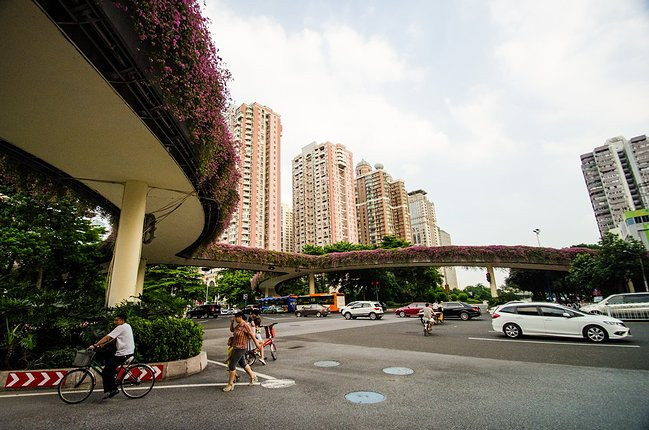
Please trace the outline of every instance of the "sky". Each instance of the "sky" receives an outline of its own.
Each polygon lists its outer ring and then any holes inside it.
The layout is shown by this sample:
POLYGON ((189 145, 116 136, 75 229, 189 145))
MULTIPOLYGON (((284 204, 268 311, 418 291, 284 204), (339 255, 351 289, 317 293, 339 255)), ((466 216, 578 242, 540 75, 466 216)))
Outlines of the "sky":
MULTIPOLYGON (((568 0, 556 1, 364 1, 206 0, 205 11, 216 48, 233 77, 229 87, 234 104, 260 102, 281 115, 283 129, 281 154, 282 202, 292 204, 291 161, 311 141, 342 143, 353 153, 355 165, 363 158, 371 164, 382 163, 393 178, 403 179, 408 190, 424 189, 436 207, 438 225, 450 234, 455 245, 537 245, 536 228, 541 246, 562 248, 581 243, 597 243, 599 235, 578 158, 613 137, 649 134, 649 3, 645 1, 568 0)), ((459 284, 486 283, 483 270, 458 269, 459 284)), ((503 284, 506 271, 496 271, 497 284, 503 284)))

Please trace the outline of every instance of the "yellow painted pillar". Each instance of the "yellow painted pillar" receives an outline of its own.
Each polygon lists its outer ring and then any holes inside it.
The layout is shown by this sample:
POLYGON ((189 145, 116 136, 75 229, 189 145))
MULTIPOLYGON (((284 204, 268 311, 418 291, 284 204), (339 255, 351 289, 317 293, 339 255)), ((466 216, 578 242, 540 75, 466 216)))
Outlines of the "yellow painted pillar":
POLYGON ((106 306, 113 307, 125 300, 129 300, 135 295, 142 248, 143 225, 146 206, 147 184, 137 181, 127 181, 124 188, 120 217, 115 245, 113 264, 106 306))
POLYGON ((627 284, 629 292, 630 293, 634 293, 636 292, 634 286, 633 281, 630 279, 629 278, 627 284))
POLYGON ((496 284, 495 275, 493 266, 487 266, 487 270, 489 275, 490 275, 490 283, 491 295, 492 297, 496 297, 498 296, 496 284))
POLYGON ((309 273, 309 294, 315 294, 315 280, 314 273, 309 273))
POLYGON ((147 261, 146 259, 140 259, 140 263, 138 269, 137 279, 135 292, 135 296, 139 296, 143 294, 143 289, 145 274, 145 272, 147 261))

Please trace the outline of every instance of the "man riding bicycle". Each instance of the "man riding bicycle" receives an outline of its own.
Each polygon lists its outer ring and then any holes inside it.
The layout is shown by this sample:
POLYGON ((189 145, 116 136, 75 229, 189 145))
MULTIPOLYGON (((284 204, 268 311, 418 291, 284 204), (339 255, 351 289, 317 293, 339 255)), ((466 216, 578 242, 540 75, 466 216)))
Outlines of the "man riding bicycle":
POLYGON ((426 303, 424 308, 423 311, 422 320, 426 329, 429 330, 432 324, 434 313, 433 315, 433 310, 430 305, 430 303, 426 303))
POLYGON ((128 317, 124 314, 120 313, 115 316, 114 321, 116 326, 110 333, 103 337, 96 343, 87 348, 93 350, 99 349, 115 340, 117 349, 112 357, 108 358, 102 372, 103 387, 105 395, 104 398, 111 398, 118 394, 116 375, 117 368, 125 362, 129 357, 133 356, 135 348, 133 332, 131 326, 126 321, 128 317))

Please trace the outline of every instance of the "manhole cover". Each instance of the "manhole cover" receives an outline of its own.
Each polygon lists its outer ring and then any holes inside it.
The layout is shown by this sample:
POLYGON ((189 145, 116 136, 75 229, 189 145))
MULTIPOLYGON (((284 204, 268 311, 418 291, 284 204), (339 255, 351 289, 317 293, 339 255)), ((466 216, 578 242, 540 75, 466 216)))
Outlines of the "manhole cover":
POLYGON ((349 393, 344 397, 350 402, 358 404, 368 404, 377 403, 381 402, 385 400, 385 396, 380 393, 376 392, 370 392, 361 391, 357 392, 353 392, 349 393))
POLYGON ((286 388, 295 385, 295 381, 293 380, 279 379, 272 379, 262 382, 260 385, 265 388, 275 389, 282 388, 286 388))
POLYGON ((384 373, 392 375, 409 375, 414 373, 414 370, 409 368, 403 367, 388 367, 390 368, 386 368, 382 369, 384 373))
POLYGON ((337 361, 329 360, 326 360, 322 361, 318 361, 313 364, 317 367, 335 367, 340 365, 341 364, 337 361))

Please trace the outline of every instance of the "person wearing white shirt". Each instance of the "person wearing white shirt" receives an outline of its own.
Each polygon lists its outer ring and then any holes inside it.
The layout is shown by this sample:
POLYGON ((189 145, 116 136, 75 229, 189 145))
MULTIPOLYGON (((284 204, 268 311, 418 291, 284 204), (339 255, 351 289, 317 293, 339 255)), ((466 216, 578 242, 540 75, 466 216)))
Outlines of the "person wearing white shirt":
POLYGON ((108 344, 114 341, 116 344, 116 351, 113 357, 107 359, 106 363, 102 372, 102 376, 105 398, 111 398, 118 394, 116 375, 117 367, 124 363, 130 357, 134 354, 135 348, 133 332, 131 326, 126 321, 128 317, 124 314, 116 314, 114 321, 116 326, 111 332, 89 347, 92 350, 99 349, 108 344))

